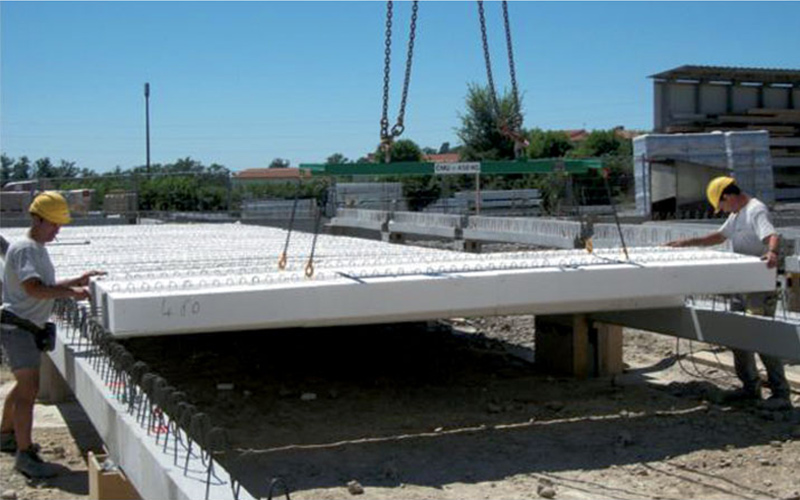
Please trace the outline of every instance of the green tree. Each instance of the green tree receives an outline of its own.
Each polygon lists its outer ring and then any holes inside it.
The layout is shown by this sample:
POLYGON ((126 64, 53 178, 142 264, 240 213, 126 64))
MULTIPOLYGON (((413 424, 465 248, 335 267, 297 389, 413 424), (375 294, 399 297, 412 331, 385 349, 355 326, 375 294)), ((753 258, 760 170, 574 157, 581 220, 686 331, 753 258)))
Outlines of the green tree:
POLYGON ((58 166, 54 167, 55 177, 64 178, 72 178, 77 177, 80 173, 80 169, 77 167, 75 162, 70 162, 62 159, 58 166))
POLYGON ((269 164, 268 168, 287 168, 290 166, 290 162, 288 159, 276 158, 272 160, 273 161, 269 164))
POLYGON ((56 170, 49 157, 45 157, 39 159, 34 162, 34 178, 51 178, 56 177, 56 170))
POLYGON ((570 151, 574 149, 574 145, 570 140, 568 134, 562 131, 545 131, 537 128, 530 131, 528 135, 530 144, 527 151, 529 158, 560 158, 566 156, 570 151))
POLYGON ((339 153, 334 153, 326 159, 326 164, 330 165, 339 164, 345 164, 350 163, 350 160, 346 158, 343 154, 339 153))
POLYGON ((460 115, 461 127, 457 130, 457 134, 463 145, 461 153, 461 158, 468 161, 514 159, 514 142, 499 131, 498 124, 507 121, 514 113, 514 102, 513 95, 507 91, 501 96, 496 97, 499 110, 495 110, 490 88, 471 83, 468 87, 465 113, 460 115))
POLYGON ((26 156, 22 156, 15 162, 12 169, 12 173, 11 180, 15 181, 19 181, 26 180, 30 179, 31 169, 30 159, 26 156))
MULTIPOLYGON (((413 140, 407 139, 402 139, 392 143, 390 151, 390 163, 405 162, 419 162, 422 160, 423 154, 421 149, 413 140)), ((385 163, 385 157, 383 153, 380 149, 376 149, 375 156, 379 163, 385 163)))
POLYGON ((597 130, 590 132, 585 140, 581 142, 579 146, 572 151, 570 156, 578 158, 586 158, 616 156, 627 156, 632 154, 632 142, 630 139, 620 138, 615 129, 609 130, 597 130))
MULTIPOLYGON (((614 199, 623 198, 631 195, 634 184, 632 172, 632 141, 620 136, 616 129, 592 131, 580 145, 570 152, 569 156, 583 158, 602 158, 604 167, 609 170, 609 185, 614 199)), ((608 204, 608 191, 605 186, 605 182, 596 172, 575 176, 574 184, 575 192, 583 204, 608 204)))
POLYGON ((9 157, 5 154, 0 154, 0 185, 4 185, 4 184, 12 179, 14 159, 9 157))

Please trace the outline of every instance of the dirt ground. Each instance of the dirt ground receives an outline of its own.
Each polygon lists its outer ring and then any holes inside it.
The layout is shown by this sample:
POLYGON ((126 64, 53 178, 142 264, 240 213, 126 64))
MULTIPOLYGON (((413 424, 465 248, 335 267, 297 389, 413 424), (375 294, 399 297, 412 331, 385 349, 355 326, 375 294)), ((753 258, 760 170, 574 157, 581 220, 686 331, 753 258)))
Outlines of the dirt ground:
MULTIPOLYGON (((351 498, 363 488, 363 497, 380 499, 533 498, 784 498, 800 498, 800 410, 767 413, 751 405, 733 406, 717 404, 719 388, 735 387, 735 379, 724 372, 695 364, 688 360, 689 342, 635 330, 625 330, 624 375, 578 381, 539 373, 533 363, 533 317, 523 316, 420 324, 167 337, 126 342, 128 349, 179 388, 218 425, 230 430, 236 451, 223 459, 225 464, 255 496, 267 496, 270 479, 280 476, 288 486, 292 498, 351 498), (217 384, 233 384, 233 389, 219 389, 217 384), (179 353, 182 363, 167 362, 179 353)), ((84 452, 100 448, 89 424, 75 402, 57 406, 38 405, 35 439, 44 446, 43 458, 62 464, 65 473, 50 482, 32 483, 13 471, 11 455, 0 456, 2 490, 26 499, 84 498, 88 492, 84 452)), ((692 349, 709 348, 693 343, 692 349)))

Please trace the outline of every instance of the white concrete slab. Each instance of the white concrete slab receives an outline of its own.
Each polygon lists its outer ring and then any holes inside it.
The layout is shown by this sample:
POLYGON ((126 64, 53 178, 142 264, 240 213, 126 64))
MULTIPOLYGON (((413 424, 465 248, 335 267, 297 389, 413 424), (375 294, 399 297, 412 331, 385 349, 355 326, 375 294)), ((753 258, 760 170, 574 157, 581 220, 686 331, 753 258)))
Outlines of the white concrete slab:
POLYGON ((775 289, 775 274, 756 258, 721 252, 662 248, 630 248, 630 263, 619 249, 602 249, 590 254, 583 250, 474 254, 397 245, 337 236, 319 235, 315 251, 313 277, 304 274, 314 235, 293 232, 289 246, 287 270, 278 270, 278 258, 286 242, 285 230, 234 224, 177 225, 64 228, 60 244, 50 247, 59 275, 75 274, 90 268, 106 269, 110 276, 94 282, 95 304, 102 313, 104 327, 119 337, 213 331, 323 326, 424 320, 449 317, 518 314, 553 314, 679 306, 686 295, 749 292, 775 289), (89 241, 89 245, 71 245, 69 241, 89 241))
MULTIPOLYGON (((216 462, 214 467, 215 475, 212 479, 206 496, 206 468, 199 457, 196 445, 185 474, 183 467, 187 452, 179 446, 176 466, 172 443, 163 452, 163 436, 157 445, 155 434, 148 435, 146 431, 126 409, 126 405, 116 399, 92 365, 95 347, 85 344, 81 347, 69 340, 63 329, 59 329, 56 349, 48 354, 69 385, 100 436, 108 447, 111 457, 123 470, 143 499, 154 499, 195 500, 207 498, 225 500, 234 498, 228 472, 216 462)), ((238 499, 249 500, 254 498, 245 490, 241 488, 238 499)))

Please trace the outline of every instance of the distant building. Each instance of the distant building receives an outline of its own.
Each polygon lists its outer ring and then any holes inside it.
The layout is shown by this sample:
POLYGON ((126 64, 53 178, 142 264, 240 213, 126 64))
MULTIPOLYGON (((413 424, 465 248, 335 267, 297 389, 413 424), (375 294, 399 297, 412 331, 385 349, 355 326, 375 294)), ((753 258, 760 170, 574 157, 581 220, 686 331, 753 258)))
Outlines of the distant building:
POLYGON ((311 174, 308 170, 296 168, 252 168, 232 173, 232 183, 237 184, 272 183, 282 183, 310 178, 311 174))
POLYGON ((769 134, 769 145, 772 161, 776 199, 800 199, 800 70, 737 67, 694 66, 686 65, 649 76, 654 80, 654 130, 658 133, 691 133, 766 130, 769 134))
POLYGON ((423 162, 440 163, 454 163, 459 161, 460 157, 459 153, 446 153, 442 154, 437 154, 423 155, 423 162))

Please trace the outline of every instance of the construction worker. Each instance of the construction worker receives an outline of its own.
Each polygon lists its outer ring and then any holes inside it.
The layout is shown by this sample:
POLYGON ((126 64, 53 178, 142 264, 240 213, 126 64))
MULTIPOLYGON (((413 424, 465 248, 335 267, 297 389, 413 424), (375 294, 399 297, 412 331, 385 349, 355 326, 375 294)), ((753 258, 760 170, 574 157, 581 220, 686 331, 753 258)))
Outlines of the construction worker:
POLYGON ((52 324, 47 325, 56 298, 85 299, 89 297, 88 286, 90 277, 105 273, 90 271, 76 278, 56 281, 55 270, 45 245, 54 240, 62 225, 71 221, 68 205, 60 193, 47 191, 36 196, 29 208, 32 222, 26 238, 12 242, 6 253, 3 278, 2 309, 0 316, 0 340, 16 382, 5 401, 0 426, 0 449, 4 452, 16 452, 15 468, 30 478, 45 478, 57 475, 58 467, 42 461, 38 456, 39 447, 32 442, 33 407, 38 392, 41 351, 51 349, 55 331, 52 324))
MULTIPOLYGON (((721 211, 729 214, 728 218, 718 230, 705 236, 669 242, 668 246, 677 247, 718 245, 730 239, 734 252, 761 257, 769 268, 775 268, 778 263, 779 237, 771 221, 768 208, 760 201, 741 190, 733 177, 722 176, 711 180, 706 189, 707 199, 717 213, 721 211)), ((775 410, 791 409, 790 389, 781 359, 758 353, 766 369, 771 395, 766 401, 761 401, 761 383, 753 352, 733 349, 735 370, 744 387, 725 393, 725 400, 755 400, 763 408, 775 410)), ((732 296, 730 310, 770 317, 774 316, 778 294, 774 291, 732 296)))

